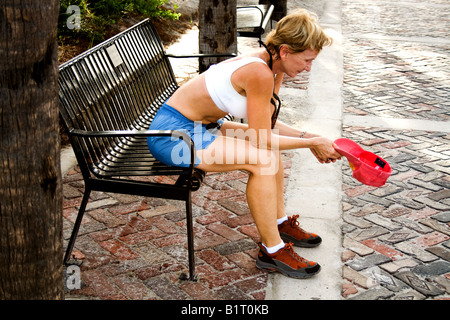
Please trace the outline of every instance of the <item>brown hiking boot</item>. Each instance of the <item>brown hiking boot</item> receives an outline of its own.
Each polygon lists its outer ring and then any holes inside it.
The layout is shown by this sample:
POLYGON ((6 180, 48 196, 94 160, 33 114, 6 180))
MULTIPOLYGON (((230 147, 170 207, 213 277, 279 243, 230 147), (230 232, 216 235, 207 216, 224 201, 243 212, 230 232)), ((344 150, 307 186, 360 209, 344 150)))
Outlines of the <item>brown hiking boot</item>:
POLYGON ((321 237, 313 233, 307 232, 301 228, 297 220, 300 215, 296 215, 287 218, 289 219, 278 226, 282 240, 285 242, 292 242, 295 246, 309 248, 315 247, 319 245, 322 241, 321 237))
POLYGON ((260 250, 256 262, 256 266, 260 269, 268 271, 277 271, 287 276, 299 279, 303 279, 311 277, 319 272, 321 268, 320 265, 315 262, 309 261, 301 257, 293 251, 292 243, 286 243, 284 248, 281 249, 273 254, 269 254, 261 243, 258 243, 260 250))

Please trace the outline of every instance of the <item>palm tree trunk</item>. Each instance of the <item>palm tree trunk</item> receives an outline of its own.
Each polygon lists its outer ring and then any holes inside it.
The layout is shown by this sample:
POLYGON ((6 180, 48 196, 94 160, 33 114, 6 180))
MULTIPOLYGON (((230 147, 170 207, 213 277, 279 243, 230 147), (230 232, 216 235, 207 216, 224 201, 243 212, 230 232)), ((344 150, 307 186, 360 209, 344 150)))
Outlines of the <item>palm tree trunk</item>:
MULTIPOLYGON (((199 53, 218 53, 222 54, 227 53, 237 53, 236 13, 236 0, 199 0, 199 53)), ((202 72, 208 69, 211 64, 217 63, 227 58, 199 58, 199 71, 202 72)))
POLYGON ((57 91, 57 79, 58 73, 56 36, 59 7, 59 0, 0 0, 0 209, 0 299, 63 299, 62 258, 62 195, 60 161, 59 123, 57 91))

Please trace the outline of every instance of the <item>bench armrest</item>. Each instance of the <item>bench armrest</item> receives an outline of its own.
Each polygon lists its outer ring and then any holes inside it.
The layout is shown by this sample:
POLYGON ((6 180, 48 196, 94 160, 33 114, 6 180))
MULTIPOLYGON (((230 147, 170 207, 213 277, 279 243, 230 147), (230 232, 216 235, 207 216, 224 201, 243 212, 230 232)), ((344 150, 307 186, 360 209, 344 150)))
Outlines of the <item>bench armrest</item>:
POLYGON ((195 155, 196 151, 195 146, 193 141, 189 135, 183 132, 174 130, 144 130, 140 131, 134 130, 122 130, 100 131, 90 131, 75 129, 73 129, 69 131, 70 136, 71 135, 84 138, 90 138, 123 137, 140 137, 161 136, 174 137, 178 138, 182 140, 189 146, 190 150, 191 163, 189 167, 191 176, 195 175, 194 174, 195 164, 195 155))

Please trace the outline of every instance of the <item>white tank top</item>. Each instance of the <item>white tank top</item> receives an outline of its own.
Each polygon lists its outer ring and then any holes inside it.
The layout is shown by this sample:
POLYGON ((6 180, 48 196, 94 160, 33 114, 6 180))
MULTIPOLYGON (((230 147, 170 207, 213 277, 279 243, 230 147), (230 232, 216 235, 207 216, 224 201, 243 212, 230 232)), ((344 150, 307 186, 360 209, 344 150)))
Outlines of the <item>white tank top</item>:
POLYGON ((238 118, 247 118, 247 98, 238 93, 234 88, 231 82, 231 77, 234 72, 241 67, 253 62, 258 62, 266 64, 262 59, 255 57, 247 57, 229 62, 224 62, 211 66, 205 73, 206 88, 212 99, 219 109, 232 115, 238 118))

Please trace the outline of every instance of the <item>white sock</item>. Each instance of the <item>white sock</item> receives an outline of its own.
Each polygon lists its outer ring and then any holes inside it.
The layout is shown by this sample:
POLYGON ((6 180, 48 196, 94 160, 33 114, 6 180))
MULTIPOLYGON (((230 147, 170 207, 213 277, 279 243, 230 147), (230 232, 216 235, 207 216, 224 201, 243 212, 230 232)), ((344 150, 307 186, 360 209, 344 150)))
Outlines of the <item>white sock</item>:
POLYGON ((277 224, 279 225, 283 223, 283 222, 288 220, 288 218, 286 214, 283 218, 277 219, 277 224))
POLYGON ((263 245, 268 253, 271 254, 272 254, 283 248, 284 248, 285 244, 282 240, 281 243, 275 246, 271 247, 266 247, 263 243, 263 245))

